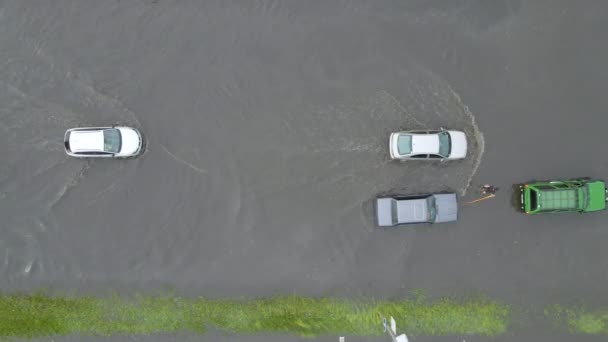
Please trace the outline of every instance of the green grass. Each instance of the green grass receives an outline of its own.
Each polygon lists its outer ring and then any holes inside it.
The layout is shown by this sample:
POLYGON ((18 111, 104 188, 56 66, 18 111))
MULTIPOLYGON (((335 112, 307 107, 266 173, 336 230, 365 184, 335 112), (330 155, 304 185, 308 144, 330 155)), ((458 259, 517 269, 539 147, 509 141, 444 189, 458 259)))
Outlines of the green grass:
POLYGON ((236 333, 252 333, 275 332, 312 336, 334 334, 369 336, 383 334, 381 323, 383 317, 394 316, 400 331, 406 331, 411 335, 478 335, 493 336, 506 332, 510 321, 510 307, 487 299, 469 300, 441 299, 431 302, 421 297, 410 300, 392 301, 354 301, 326 298, 311 298, 296 296, 283 296, 260 299, 242 300, 169 297, 151 297, 143 296, 131 299, 116 297, 103 298, 89 297, 53 297, 42 294, 31 295, 0 295, 0 337, 32 337, 73 334, 90 335, 169 333, 179 331, 189 331, 203 333, 208 326, 236 333))
POLYGON ((545 314, 550 317, 558 328, 566 328, 570 333, 579 334, 589 334, 593 335, 608 334, 608 310, 587 311, 581 307, 568 308, 564 308, 558 305, 555 305, 545 310, 545 314))
MULTIPOLYGON (((254 299, 222 299, 186 298, 175 296, 138 296, 134 298, 117 297, 53 296, 42 294, 24 295, 20 294, 0 295, 0 341, 9 338, 25 338, 61 335, 94 335, 171 333, 181 331, 204 333, 207 327, 211 327, 235 333, 285 333, 311 337, 321 335, 375 336, 383 334, 381 324, 382 318, 393 316, 397 322, 398 330, 412 336, 467 335, 495 336, 506 333, 518 315, 513 313, 523 308, 513 307, 488 299, 461 300, 450 298, 428 300, 421 293, 410 299, 394 301, 352 300, 329 298, 313 298, 297 296, 282 296, 254 299)), ((575 334, 608 335, 608 310, 589 310, 582 307, 565 307, 554 305, 544 309, 545 317, 559 330, 575 334)))

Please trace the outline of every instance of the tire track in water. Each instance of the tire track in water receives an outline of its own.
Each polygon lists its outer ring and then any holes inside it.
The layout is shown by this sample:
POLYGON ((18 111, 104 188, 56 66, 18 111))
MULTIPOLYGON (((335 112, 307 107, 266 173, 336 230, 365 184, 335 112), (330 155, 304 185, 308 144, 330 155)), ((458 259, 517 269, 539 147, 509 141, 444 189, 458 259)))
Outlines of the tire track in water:
POLYGON ((52 210, 55 205, 59 203, 70 190, 75 187, 84 179, 86 172, 90 167, 92 162, 88 159, 82 168, 81 168, 79 172, 62 187, 50 201, 48 205, 48 210, 52 210))

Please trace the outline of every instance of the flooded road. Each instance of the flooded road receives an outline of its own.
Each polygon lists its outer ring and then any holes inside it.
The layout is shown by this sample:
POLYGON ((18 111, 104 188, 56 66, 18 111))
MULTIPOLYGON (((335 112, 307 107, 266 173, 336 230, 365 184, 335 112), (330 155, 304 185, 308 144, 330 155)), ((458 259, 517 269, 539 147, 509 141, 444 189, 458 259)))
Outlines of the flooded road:
POLYGON ((250 8, 211 3, 200 7, 147 3, 95 7, 90 4, 68 3, 43 9, 16 2, 4 7, 2 67, 4 144, 8 163, 2 189, 9 221, 2 246, 5 250, 2 286, 8 290, 43 286, 90 289, 98 286, 148 290, 164 286, 213 295, 267 294, 283 290, 320 294, 332 288, 354 287, 353 278, 364 284, 375 279, 378 265, 398 265, 409 252, 398 239, 373 229, 371 200, 380 192, 454 190, 464 194, 481 155, 482 136, 458 94, 443 79, 380 38, 388 32, 351 9, 352 13, 337 11, 324 17, 277 2, 259 3, 250 8), (386 149, 388 135, 397 129, 434 128, 442 126, 468 131, 472 146, 469 160, 453 163, 390 163, 386 149), (122 161, 69 159, 62 153, 63 130, 73 126, 117 124, 133 125, 143 131, 147 140, 146 153, 138 159, 122 161), (348 30, 341 29, 340 21, 364 20, 348 30))
POLYGON ((601 18, 606 6, 589 0, 588 6, 566 2, 476 1, 212 1, 142 1, 55 1, 42 4, 25 1, 0 1, 0 153, 4 161, 0 167, 0 289, 5 291, 47 289, 97 294, 174 291, 188 295, 221 296, 260 296, 286 292, 313 295, 401 297, 420 287, 435 295, 487 294, 514 304, 567 303, 606 298, 608 219, 605 214, 524 218, 510 206, 509 186, 525 180, 584 176, 606 178, 608 165, 596 157, 603 155, 602 136, 608 102, 602 90, 608 78, 604 65, 608 52, 601 35, 608 26, 601 18), (488 181, 498 185, 503 193, 491 201, 462 207, 458 224, 384 230, 373 228, 371 200, 379 194, 453 190, 464 196, 462 202, 475 198, 475 187, 488 181), (465 130, 470 140, 469 159, 446 163, 389 163, 386 138, 394 130, 442 127, 465 130), (67 127, 119 124, 141 128, 147 142, 145 154, 133 160, 80 160, 66 157, 61 141, 67 127))

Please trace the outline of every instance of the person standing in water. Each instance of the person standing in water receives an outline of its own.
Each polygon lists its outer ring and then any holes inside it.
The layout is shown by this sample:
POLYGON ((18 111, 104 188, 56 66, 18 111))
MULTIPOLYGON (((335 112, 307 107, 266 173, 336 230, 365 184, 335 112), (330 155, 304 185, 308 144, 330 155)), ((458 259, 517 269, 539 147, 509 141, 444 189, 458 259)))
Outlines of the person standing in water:
POLYGON ((494 186, 489 184, 486 184, 482 186, 481 190, 482 194, 489 194, 494 195, 498 189, 498 188, 494 186))

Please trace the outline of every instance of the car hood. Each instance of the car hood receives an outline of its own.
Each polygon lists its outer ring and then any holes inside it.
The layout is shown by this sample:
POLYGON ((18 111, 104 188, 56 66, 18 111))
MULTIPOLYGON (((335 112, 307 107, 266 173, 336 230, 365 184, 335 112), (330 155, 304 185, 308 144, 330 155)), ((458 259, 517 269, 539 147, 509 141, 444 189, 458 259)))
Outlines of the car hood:
POLYGON ((134 130, 130 128, 120 127, 119 130, 121 134, 121 151, 118 153, 121 155, 130 155, 138 152, 141 146, 141 138, 139 134, 134 130))
POLYGON ((452 193, 447 194, 434 194, 437 213, 436 214, 435 223, 449 222, 456 221, 458 216, 458 210, 457 199, 456 194, 452 193))
POLYGON ((467 142, 466 137, 464 133, 459 131, 449 131, 450 136, 451 140, 451 150, 449 158, 452 159, 458 159, 465 158, 467 153, 467 142))

